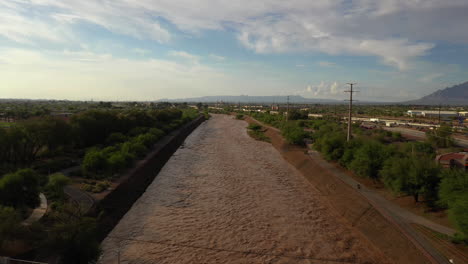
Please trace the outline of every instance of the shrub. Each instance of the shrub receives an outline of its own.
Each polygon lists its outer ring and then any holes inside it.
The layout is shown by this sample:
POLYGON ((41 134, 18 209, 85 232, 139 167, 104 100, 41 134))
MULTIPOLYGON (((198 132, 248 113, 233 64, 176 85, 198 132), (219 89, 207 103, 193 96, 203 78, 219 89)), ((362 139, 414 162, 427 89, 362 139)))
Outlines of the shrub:
POLYGON ((125 155, 123 153, 119 151, 120 152, 115 152, 110 155, 107 159, 106 166, 107 164, 107 171, 111 173, 112 174, 116 173, 126 168, 128 163, 127 162, 125 155))
POLYGON ((156 128, 152 128, 148 130, 148 134, 149 133, 155 136, 157 139, 158 140, 165 135, 164 131, 163 131, 160 129, 156 128))
POLYGON ((106 140, 106 144, 111 145, 113 145, 119 143, 125 142, 127 139, 127 137, 122 133, 117 132, 109 135, 106 140))
POLYGON ((133 142, 137 142, 141 143, 147 147, 148 148, 152 146, 157 142, 157 138, 155 135, 148 133, 147 134, 143 134, 138 136, 131 141, 133 142))
POLYGON ((46 186, 46 189, 50 196, 55 199, 63 199, 65 196, 63 189, 66 185, 70 184, 71 182, 70 178, 69 178, 61 173, 56 173, 51 175, 50 174, 48 182, 46 186))
POLYGON ((244 118, 244 115, 242 114, 237 114, 236 117, 236 119, 241 120, 245 119, 244 118))
POLYGON ((256 123, 253 123, 249 124, 247 128, 254 131, 258 131, 262 129, 262 126, 256 123))
POLYGON ((88 176, 95 173, 98 173, 103 172, 106 166, 106 157, 103 153, 103 152, 96 149, 91 149, 86 152, 86 153, 81 166, 82 167, 82 171, 84 176, 88 176))
POLYGON ((22 169, 13 173, 7 174, 0 179, 0 204, 17 208, 19 207, 26 206, 34 208, 40 204, 39 195, 39 183, 38 176, 33 170, 29 169, 22 169))
POLYGON ((349 167, 360 176, 367 177, 374 179, 378 179, 379 173, 386 159, 390 156, 386 149, 386 146, 378 142, 373 141, 369 141, 364 143, 361 147, 356 150, 353 161, 350 163, 349 167))
POLYGON ((307 134, 302 128, 294 124, 287 124, 281 129, 283 137, 285 138, 288 143, 293 144, 301 144, 305 143, 303 141, 307 134))
POLYGON ((96 221, 95 219, 86 217, 82 218, 72 217, 62 221, 58 221, 51 229, 48 233, 45 243, 46 247, 52 252, 57 253, 60 255, 62 263, 73 264, 87 264, 97 260, 101 252, 98 240, 96 235, 98 231, 96 221))
POLYGON ((4 244, 9 243, 7 241, 18 237, 18 235, 21 231, 22 227, 20 224, 21 220, 19 213, 15 209, 11 207, 6 207, 0 206, 0 250, 4 244))

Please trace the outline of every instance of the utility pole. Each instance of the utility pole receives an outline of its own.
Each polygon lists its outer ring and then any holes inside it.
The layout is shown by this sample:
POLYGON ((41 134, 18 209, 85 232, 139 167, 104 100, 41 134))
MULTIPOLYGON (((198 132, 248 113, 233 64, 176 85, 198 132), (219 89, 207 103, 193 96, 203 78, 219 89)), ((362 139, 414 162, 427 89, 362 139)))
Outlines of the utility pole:
POLYGON ((287 96, 287 109, 286 120, 288 123, 289 117, 289 96, 287 96))
POLYGON ((441 120, 441 104, 439 104, 438 115, 438 123, 440 126, 441 120))
POLYGON ((358 91, 353 91, 353 85, 356 85, 356 83, 348 83, 346 84, 350 85, 350 90, 344 92, 348 92, 350 94, 349 105, 349 110, 348 123, 347 140, 349 142, 351 138, 351 134, 352 118, 352 107, 353 97, 353 93, 357 92, 358 91))

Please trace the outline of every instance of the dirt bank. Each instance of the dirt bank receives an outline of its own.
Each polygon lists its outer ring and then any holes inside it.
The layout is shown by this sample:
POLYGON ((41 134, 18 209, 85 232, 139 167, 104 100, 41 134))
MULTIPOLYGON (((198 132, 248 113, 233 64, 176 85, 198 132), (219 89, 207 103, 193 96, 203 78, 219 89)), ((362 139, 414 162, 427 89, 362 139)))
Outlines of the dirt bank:
POLYGON ((314 187, 293 167, 284 160, 271 144, 253 140, 246 133, 246 123, 224 115, 217 115, 204 123, 189 136, 184 144, 165 165, 151 185, 103 242, 103 255, 99 263, 116 263, 119 256, 122 263, 389 263, 388 259, 379 250, 333 210, 322 193, 314 187))
MULTIPOLYGON (((339 215, 343 216, 355 229, 359 231, 387 256, 396 263, 401 264, 416 264, 431 263, 427 256, 408 239, 394 223, 390 221, 375 209, 366 199, 340 180, 333 176, 325 169, 311 159, 309 155, 305 154, 306 149, 303 147, 288 145, 277 130, 268 129, 265 134, 271 139, 271 143, 288 163, 295 167, 326 199, 339 215)), ((256 122, 251 119, 246 118, 249 123, 256 122)))

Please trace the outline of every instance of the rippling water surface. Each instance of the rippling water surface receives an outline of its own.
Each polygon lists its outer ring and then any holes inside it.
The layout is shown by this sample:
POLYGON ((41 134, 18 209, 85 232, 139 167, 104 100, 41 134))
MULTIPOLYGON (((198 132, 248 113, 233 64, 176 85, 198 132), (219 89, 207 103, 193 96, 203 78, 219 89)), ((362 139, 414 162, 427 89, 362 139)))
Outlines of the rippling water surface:
POLYGON ((246 123, 223 115, 217 115, 204 123, 189 136, 183 146, 176 152, 142 196, 103 242, 103 255, 99 263, 117 263, 118 254, 122 263, 310 263, 381 263, 380 252, 342 220, 329 206, 324 197, 293 168, 280 155, 270 144, 253 140, 246 133, 246 123))

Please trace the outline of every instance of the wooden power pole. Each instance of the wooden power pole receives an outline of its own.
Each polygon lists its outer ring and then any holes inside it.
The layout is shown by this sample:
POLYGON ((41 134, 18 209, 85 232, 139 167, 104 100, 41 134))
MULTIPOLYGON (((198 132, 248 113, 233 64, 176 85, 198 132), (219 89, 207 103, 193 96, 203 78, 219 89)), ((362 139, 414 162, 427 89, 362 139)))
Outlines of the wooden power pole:
POLYGON ((353 97, 353 93, 358 92, 353 90, 353 85, 356 85, 356 83, 348 83, 346 84, 350 85, 350 90, 344 92, 348 92, 350 94, 349 103, 349 110, 348 123, 347 140, 348 141, 350 141, 351 137, 352 119, 352 109, 353 97))

